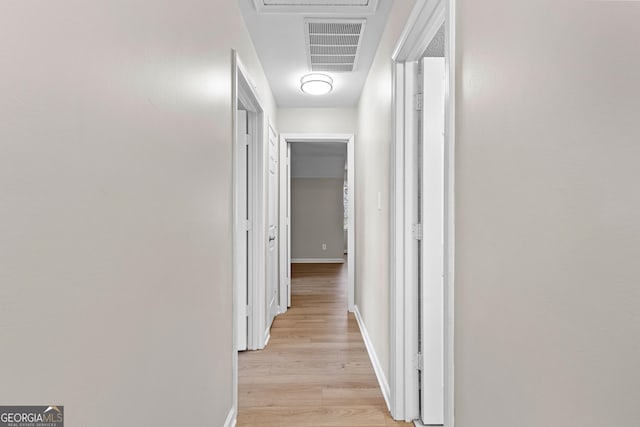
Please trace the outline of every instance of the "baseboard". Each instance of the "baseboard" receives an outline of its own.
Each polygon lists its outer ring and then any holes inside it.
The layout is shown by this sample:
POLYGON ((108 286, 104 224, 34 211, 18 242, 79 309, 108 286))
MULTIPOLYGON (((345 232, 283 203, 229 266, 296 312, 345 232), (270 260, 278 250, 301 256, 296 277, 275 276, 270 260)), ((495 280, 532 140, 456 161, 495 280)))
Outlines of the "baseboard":
POLYGON ((224 427, 235 427, 236 425, 237 418, 235 408, 231 408, 231 409, 227 417, 223 426, 224 427))
POLYGON ((345 262, 344 258, 300 258, 298 259, 291 259, 291 263, 295 264, 296 263, 311 263, 315 264, 320 263, 318 264, 327 263, 343 263, 345 262))
POLYGON ((387 407, 390 411, 390 387, 385 375, 370 338, 358 308, 356 305, 354 308, 354 313, 372 364, 387 407))

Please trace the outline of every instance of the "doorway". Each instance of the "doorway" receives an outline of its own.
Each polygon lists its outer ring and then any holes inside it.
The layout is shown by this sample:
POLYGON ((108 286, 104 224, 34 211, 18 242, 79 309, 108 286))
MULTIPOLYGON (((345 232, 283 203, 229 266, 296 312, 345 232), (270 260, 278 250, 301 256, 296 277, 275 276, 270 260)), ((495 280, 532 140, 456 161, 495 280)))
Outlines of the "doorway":
POLYGON ((233 181, 233 314, 233 386, 234 410, 237 414, 238 368, 238 351, 263 349, 268 338, 268 306, 267 273, 268 243, 266 211, 267 207, 268 175, 267 151, 265 140, 268 119, 266 115, 247 72, 236 52, 232 51, 233 84, 232 89, 233 181))
POLYGON ((266 181, 263 143, 266 118, 263 109, 252 84, 240 60, 234 51, 234 122, 234 203, 234 294, 236 350, 256 350, 264 347, 266 338, 263 332, 266 316, 266 287, 259 284, 266 283, 266 253, 267 243, 264 220, 266 181))
POLYGON ((392 257, 391 346, 391 409, 395 419, 414 420, 416 425, 438 425, 450 427, 454 426, 453 407, 453 240, 454 96, 455 82, 454 69, 454 8, 451 0, 434 0, 417 4, 394 52, 395 130, 393 158, 393 195, 391 232, 393 237, 392 257))
MULTIPOLYGON (((354 311, 355 301, 355 212, 354 205, 355 181, 354 136, 350 134, 281 134, 280 139, 280 258, 280 312, 285 313, 291 303, 292 226, 291 219, 292 207, 291 203, 292 187, 292 144, 326 144, 346 144, 346 185, 339 186, 344 193, 346 187, 346 207, 347 255, 347 274, 348 278, 347 291, 347 311, 354 311)), ((340 259, 328 260, 335 262, 343 261, 344 246, 339 248, 340 259)), ((301 261, 319 261, 314 258, 308 258, 301 261)), ((322 244, 320 250, 327 250, 326 244, 322 244)))

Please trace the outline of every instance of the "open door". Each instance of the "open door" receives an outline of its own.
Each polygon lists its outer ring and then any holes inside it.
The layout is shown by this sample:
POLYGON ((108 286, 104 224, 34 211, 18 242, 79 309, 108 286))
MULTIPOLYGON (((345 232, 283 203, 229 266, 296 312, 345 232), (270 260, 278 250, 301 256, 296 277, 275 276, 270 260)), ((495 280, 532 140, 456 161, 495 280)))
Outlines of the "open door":
POLYGON ((279 151, 280 149, 280 211, 280 274, 280 299, 279 304, 281 313, 286 312, 287 308, 291 306, 291 265, 290 242, 290 184, 291 168, 290 164, 291 148, 289 143, 283 138, 281 138, 279 151))
POLYGON ((268 154, 269 158, 268 179, 268 238, 267 261, 267 317, 266 327, 269 332, 272 323, 279 310, 278 291, 278 286, 279 280, 278 273, 279 269, 278 262, 279 243, 278 234, 278 214, 279 210, 278 185, 278 162, 278 138, 273 128, 269 125, 269 141, 268 154))
POLYGON ((445 115, 445 59, 440 57, 430 57, 422 59, 423 78, 422 145, 421 199, 422 229, 420 256, 420 341, 421 367, 420 374, 421 384, 421 422, 426 425, 444 425, 444 184, 444 137, 445 115))
POLYGON ((235 258, 237 277, 236 295, 237 351, 247 350, 248 322, 248 314, 247 310, 248 300, 248 289, 249 277, 248 273, 249 241, 249 206, 248 202, 249 190, 249 150, 248 119, 247 111, 237 110, 237 136, 234 156, 235 160, 235 178, 236 182, 235 189, 235 220, 236 224, 235 229, 235 258))

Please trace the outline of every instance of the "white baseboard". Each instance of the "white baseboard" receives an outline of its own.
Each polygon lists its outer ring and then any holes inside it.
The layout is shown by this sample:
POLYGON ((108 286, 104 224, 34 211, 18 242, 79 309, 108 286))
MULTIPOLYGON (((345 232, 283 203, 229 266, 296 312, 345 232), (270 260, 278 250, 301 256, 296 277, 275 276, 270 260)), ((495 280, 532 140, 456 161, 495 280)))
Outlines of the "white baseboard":
POLYGON ((298 259, 291 259, 291 263, 325 263, 343 263, 345 262, 344 258, 300 258, 298 259))
POLYGON ((237 418, 235 408, 231 408, 230 412, 229 413, 223 426, 224 427, 235 427, 236 425, 237 418))
POLYGON ((390 411, 390 387, 374 348, 367 331, 360 313, 358 307, 354 306, 354 313, 372 364, 387 407, 390 411))

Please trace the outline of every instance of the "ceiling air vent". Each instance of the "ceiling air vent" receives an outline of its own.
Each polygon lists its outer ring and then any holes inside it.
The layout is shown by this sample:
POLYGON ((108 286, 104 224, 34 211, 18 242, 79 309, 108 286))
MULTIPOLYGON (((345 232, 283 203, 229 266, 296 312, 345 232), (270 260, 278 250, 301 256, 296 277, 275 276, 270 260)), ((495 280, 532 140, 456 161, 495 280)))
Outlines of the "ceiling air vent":
POLYGON ((365 24, 365 19, 353 20, 309 20, 305 21, 306 31, 306 40, 309 63, 311 71, 344 72, 354 71, 356 65, 365 24))

